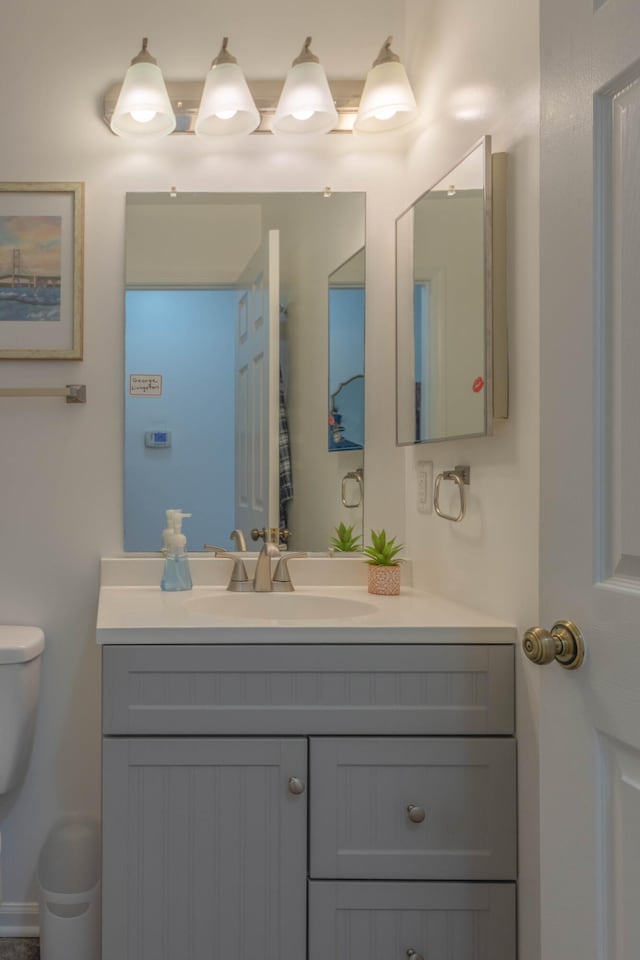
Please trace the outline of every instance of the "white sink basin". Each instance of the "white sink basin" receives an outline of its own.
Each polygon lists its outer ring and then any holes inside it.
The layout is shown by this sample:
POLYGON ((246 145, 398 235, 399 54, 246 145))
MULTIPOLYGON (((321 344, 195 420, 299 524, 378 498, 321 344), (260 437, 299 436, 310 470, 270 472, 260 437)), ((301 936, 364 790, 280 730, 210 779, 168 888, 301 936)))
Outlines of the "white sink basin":
POLYGON ((238 619, 293 620, 318 621, 351 619, 372 614, 377 610, 373 604, 345 598, 297 593, 234 593, 226 591, 219 594, 191 598, 185 601, 185 606, 190 614, 224 617, 238 619))

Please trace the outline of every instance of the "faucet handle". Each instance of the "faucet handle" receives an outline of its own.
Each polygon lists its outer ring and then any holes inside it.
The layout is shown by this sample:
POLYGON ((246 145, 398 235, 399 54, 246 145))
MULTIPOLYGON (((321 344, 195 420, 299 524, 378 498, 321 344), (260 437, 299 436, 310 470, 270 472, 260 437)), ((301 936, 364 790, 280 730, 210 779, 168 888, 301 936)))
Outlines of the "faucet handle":
POLYGON ((246 568, 243 560, 224 549, 225 548, 214 545, 204 544, 204 550, 214 552, 215 557, 228 558, 234 560, 234 565, 230 581, 227 589, 234 592, 240 592, 252 589, 252 585, 249 580, 246 568))
POLYGON ((290 592, 294 590, 293 584, 290 578, 288 563, 291 559, 304 558, 309 555, 305 552, 296 552, 292 553, 283 554, 278 562, 272 581, 274 591, 283 592, 290 592))

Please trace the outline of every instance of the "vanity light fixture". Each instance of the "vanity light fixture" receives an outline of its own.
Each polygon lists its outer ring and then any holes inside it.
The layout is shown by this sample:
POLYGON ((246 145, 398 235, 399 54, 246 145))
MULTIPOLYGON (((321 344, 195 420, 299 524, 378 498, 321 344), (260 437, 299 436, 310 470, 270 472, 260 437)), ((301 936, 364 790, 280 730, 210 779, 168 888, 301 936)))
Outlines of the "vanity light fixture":
POLYGON ((405 69, 398 55, 390 49, 394 37, 389 36, 383 45, 367 76, 354 128, 358 132, 385 132, 406 125, 415 119, 418 111, 414 95, 405 69))
POLYGON ((195 125, 195 132, 199 135, 250 134, 260 125, 260 116, 237 58, 227 51, 228 38, 224 37, 220 51, 212 63, 205 84, 195 125))
POLYGON ((148 51, 148 38, 142 38, 142 48, 137 56, 133 58, 125 76, 110 122, 111 130, 118 135, 126 137, 158 138, 169 134, 176 128, 176 120, 162 74, 156 60, 148 51))
POLYGON ((133 59, 122 84, 116 83, 105 93, 103 118, 114 134, 139 140, 158 138, 172 133, 210 136, 257 133, 294 134, 313 134, 391 131, 413 120, 418 111, 405 69, 391 48, 392 37, 386 40, 364 83, 359 79, 333 81, 330 88, 324 69, 310 48, 311 38, 307 37, 300 54, 293 62, 284 84, 277 80, 246 80, 236 58, 228 52, 226 36, 204 82, 195 80, 170 80, 166 85, 156 61, 148 51, 145 37, 140 53, 133 59))
POLYGON ((273 123, 273 132, 277 134, 294 133, 327 133, 338 124, 338 114, 325 72, 317 57, 310 50, 311 37, 307 37, 300 54, 293 62, 288 74, 277 106, 273 123))

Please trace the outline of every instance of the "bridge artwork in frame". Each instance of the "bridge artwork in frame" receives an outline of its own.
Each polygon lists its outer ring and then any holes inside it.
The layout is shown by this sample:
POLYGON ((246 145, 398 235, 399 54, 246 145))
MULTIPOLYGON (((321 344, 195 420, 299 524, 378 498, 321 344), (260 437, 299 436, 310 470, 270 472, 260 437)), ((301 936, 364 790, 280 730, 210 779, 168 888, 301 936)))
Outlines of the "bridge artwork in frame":
POLYGON ((0 183, 0 359, 82 360, 83 304, 83 262, 84 184, 63 182, 5 183, 0 183))

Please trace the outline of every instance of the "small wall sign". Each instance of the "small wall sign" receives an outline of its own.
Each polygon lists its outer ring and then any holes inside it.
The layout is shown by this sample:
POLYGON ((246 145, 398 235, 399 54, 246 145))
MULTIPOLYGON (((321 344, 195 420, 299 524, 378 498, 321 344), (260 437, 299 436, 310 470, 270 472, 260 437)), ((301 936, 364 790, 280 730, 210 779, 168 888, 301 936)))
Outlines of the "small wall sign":
POLYGON ((156 374, 130 374, 129 379, 129 396, 146 397, 158 397, 162 396, 162 375, 156 374))

